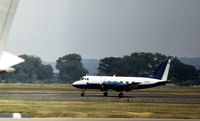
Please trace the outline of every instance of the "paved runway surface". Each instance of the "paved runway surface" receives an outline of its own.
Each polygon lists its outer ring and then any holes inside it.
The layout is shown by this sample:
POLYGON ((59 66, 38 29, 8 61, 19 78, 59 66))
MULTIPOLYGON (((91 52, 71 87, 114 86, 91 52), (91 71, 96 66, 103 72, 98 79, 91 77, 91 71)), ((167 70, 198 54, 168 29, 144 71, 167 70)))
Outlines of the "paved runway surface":
POLYGON ((180 95, 172 94, 164 93, 166 94, 153 93, 147 92, 149 93, 143 92, 135 92, 125 93, 125 97, 121 98, 118 98, 117 93, 112 93, 107 97, 103 97, 101 93, 87 93, 85 97, 81 97, 80 95, 81 94, 76 92, 72 93, 61 93, 57 94, 45 93, 19 93, 21 92, 13 93, 14 92, 10 93, 6 92, 6 93, 1 92, 0 95, 0 99, 22 100, 44 100, 63 101, 89 101, 87 100, 94 101, 120 101, 139 102, 170 102, 189 103, 200 103, 200 95, 180 95))
MULTIPOLYGON (((80 93, 76 92, 60 93, 44 93, 16 92, 0 92, 0 99, 11 100, 38 100, 59 101, 108 101, 116 101, 135 102, 164 103, 170 103, 168 102, 177 103, 189 103, 193 104, 196 103, 200 104, 200 95, 196 94, 191 95, 183 94, 170 93, 150 92, 135 92, 125 93, 125 97, 121 98, 118 98, 118 94, 116 93, 109 93, 109 97, 104 97, 103 98, 102 93, 93 92, 89 92, 83 97, 80 96, 80 93)), ((24 117, 31 117, 29 116, 24 116, 22 115, 22 119, 14 119, 16 121, 200 121, 200 119, 172 119, 133 119, 129 118, 125 119, 118 119, 120 118, 114 119, 110 118, 106 119, 101 118, 95 119, 89 119, 91 118, 83 119, 69 119, 63 118, 55 119, 39 119, 23 118, 24 117)), ((0 121, 8 121, 13 120, 9 118, 12 114, 5 114, 7 115, 2 117, 7 117, 7 119, 1 119, 1 114, 0 117, 0 121)))

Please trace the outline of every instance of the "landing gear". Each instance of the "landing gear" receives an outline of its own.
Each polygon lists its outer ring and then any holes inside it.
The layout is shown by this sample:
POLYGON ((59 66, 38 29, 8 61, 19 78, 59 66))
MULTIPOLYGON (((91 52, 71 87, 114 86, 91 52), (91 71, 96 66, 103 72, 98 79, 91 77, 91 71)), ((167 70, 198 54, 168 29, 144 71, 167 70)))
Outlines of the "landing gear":
POLYGON ((81 96, 83 96, 81 97, 85 96, 85 91, 87 90, 82 90, 81 96))
POLYGON ((120 98, 124 97, 124 96, 123 92, 120 92, 118 96, 120 98))
POLYGON ((109 95, 107 94, 109 93, 105 92, 104 91, 103 96, 107 97, 109 95))
POLYGON ((85 93, 81 93, 82 98, 84 95, 85 97, 85 93))

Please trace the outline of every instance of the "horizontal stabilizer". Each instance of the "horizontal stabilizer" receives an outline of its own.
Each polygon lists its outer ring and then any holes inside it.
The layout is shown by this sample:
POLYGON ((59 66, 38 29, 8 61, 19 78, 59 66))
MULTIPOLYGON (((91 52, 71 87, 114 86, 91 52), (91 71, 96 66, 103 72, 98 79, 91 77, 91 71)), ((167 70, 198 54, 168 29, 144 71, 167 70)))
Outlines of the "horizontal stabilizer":
POLYGON ((21 58, 17 56, 7 52, 3 51, 2 55, 0 59, 0 70, 4 70, 10 67, 20 63, 24 62, 24 59, 21 58))

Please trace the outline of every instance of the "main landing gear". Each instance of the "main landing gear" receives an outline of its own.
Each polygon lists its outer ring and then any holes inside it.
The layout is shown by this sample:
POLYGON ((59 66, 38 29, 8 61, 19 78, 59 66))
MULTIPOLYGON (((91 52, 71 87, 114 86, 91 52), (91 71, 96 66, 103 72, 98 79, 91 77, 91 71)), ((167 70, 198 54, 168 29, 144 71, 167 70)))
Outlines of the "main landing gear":
POLYGON ((107 97, 108 96, 108 92, 105 91, 103 94, 103 96, 107 97))
MULTIPOLYGON (((121 91, 118 95, 118 98, 120 98, 124 97, 123 91, 122 93, 121 91)), ((83 98, 85 95, 85 93, 86 89, 83 89, 81 95, 83 98)), ((108 96, 108 92, 106 90, 103 94, 103 96, 107 97, 108 96)))
POLYGON ((119 99, 120 98, 124 97, 123 91, 122 93, 121 91, 118 95, 119 99))
MULTIPOLYGON (((122 93, 121 91, 118 95, 119 99, 120 98, 124 97, 123 91, 122 93)), ((106 90, 103 94, 104 97, 107 97, 108 96, 108 92, 106 90)))

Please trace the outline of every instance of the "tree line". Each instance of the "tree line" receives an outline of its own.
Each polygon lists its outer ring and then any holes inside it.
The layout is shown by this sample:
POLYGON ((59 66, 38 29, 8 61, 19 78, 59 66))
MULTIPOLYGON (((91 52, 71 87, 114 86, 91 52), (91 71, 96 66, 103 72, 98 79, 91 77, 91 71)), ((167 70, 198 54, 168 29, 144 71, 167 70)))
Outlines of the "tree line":
POLYGON ((200 83, 200 78, 198 77, 200 74, 199 72, 194 66, 185 64, 180 61, 175 57, 170 56, 166 56, 162 54, 158 53, 146 53, 142 52, 140 53, 132 53, 131 55, 127 55, 123 57, 108 57, 101 60, 99 66, 98 71, 99 69, 99 75, 110 75, 129 76, 139 76, 148 77, 154 75, 155 70, 162 62, 168 60, 166 59, 172 58, 172 62, 170 68, 169 75, 168 79, 172 81, 172 83, 179 85, 199 85, 200 83))
MULTIPOLYGON (((169 58, 173 58, 170 69, 169 75, 169 79, 173 81, 171 82, 178 85, 200 85, 200 70, 198 70, 193 66, 184 64, 175 57, 169 56, 164 55, 159 53, 152 53, 136 52, 129 55, 126 55, 122 57, 106 57, 100 60, 98 71, 99 71, 98 75, 108 75, 113 76, 111 75, 122 76, 141 76, 148 77, 153 75, 155 70, 161 63, 169 58)), ((25 62, 21 64, 15 66, 16 71, 12 73, 1 75, 2 82, 9 83, 72 83, 72 82, 80 79, 80 78, 88 73, 87 69, 84 68, 82 62, 81 64, 82 59, 79 54, 69 54, 62 57, 59 57, 56 62, 56 67, 59 71, 59 74, 54 73, 51 65, 47 65, 43 64, 40 58, 36 56, 26 55, 20 55, 20 57, 25 59, 25 62)))

